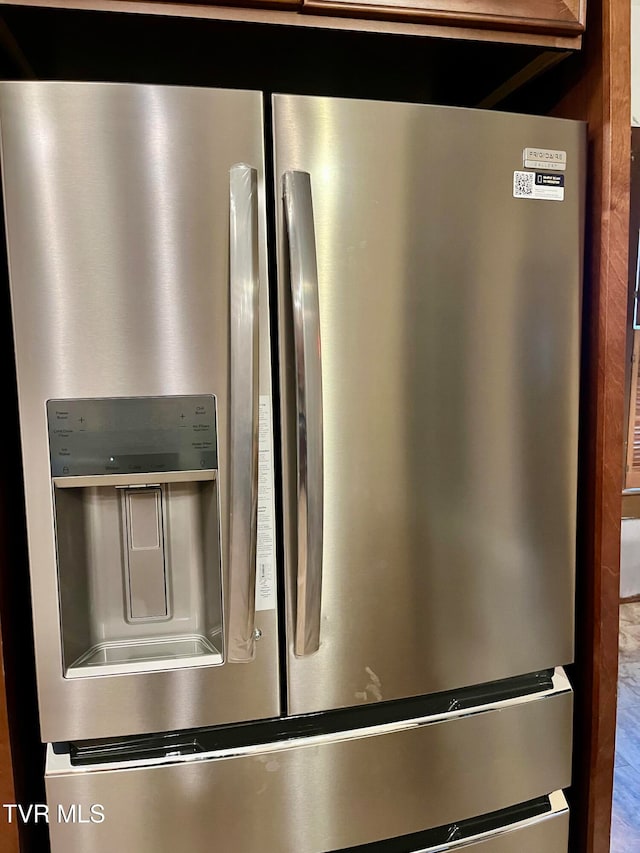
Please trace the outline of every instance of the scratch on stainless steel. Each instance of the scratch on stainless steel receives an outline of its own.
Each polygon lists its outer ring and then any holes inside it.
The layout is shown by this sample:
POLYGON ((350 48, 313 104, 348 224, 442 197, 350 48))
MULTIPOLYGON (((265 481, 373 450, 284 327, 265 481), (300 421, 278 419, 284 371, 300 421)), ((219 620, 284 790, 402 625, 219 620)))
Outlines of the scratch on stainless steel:
POLYGON ((294 362, 296 397, 296 481, 297 537, 298 549, 296 557, 296 625, 293 646, 295 655, 302 656, 316 652, 320 644, 323 532, 323 461, 321 351, 316 254, 310 175, 298 172, 286 172, 283 178, 283 190, 287 235, 293 316, 294 362))
POLYGON ((295 385, 284 211, 278 208, 279 302, 288 637, 288 695, 292 714, 421 694, 507 677, 572 661, 573 633, 580 302, 586 128, 578 122, 419 105, 275 95, 274 104, 276 195, 287 170, 311 174, 318 265, 324 430, 324 522, 321 644, 318 653, 302 660, 293 654, 296 540, 295 385), (522 149, 534 145, 568 151, 564 203, 512 198, 513 171, 522 168, 522 149))
POLYGON ((278 715, 279 709, 276 612, 260 612, 255 622, 263 634, 255 661, 244 666, 229 665, 69 680, 63 678, 45 400, 49 398, 215 394, 218 399, 223 565, 228 566, 229 340, 229 169, 240 160, 257 167, 261 294, 260 393, 269 394, 269 341, 262 106, 260 93, 135 85, 23 82, 0 85, 0 116, 5 207, 16 352, 42 739, 54 741, 166 730, 278 715))
MULTIPOLYGON (((288 744, 256 746, 252 753, 236 757, 193 757, 170 765, 112 769, 108 765, 83 771, 69 766, 68 756, 47 754, 47 796, 50 809, 59 803, 104 804, 106 818, 103 824, 50 824, 53 853, 106 853, 115 849, 169 853, 179 848, 194 853, 207 853, 218 845, 236 853, 248 853, 259 849, 268 853, 318 853, 410 833, 498 810, 551 792, 570 784, 572 695, 563 685, 554 694, 536 697, 491 709, 480 706, 458 716, 407 727, 401 721, 381 734, 373 734, 367 729, 315 743, 313 737, 288 744), (237 802, 243 802, 242 820, 237 819, 237 802)), ((495 851, 566 853, 566 836, 565 847, 495 847, 495 851)))
POLYGON ((228 659, 243 663, 255 657, 255 599, 258 475, 258 385, 259 363, 259 320, 258 316, 259 278, 257 191, 257 171, 244 164, 236 164, 230 172, 230 322, 231 374, 230 461, 231 471, 230 494, 229 605, 228 659))

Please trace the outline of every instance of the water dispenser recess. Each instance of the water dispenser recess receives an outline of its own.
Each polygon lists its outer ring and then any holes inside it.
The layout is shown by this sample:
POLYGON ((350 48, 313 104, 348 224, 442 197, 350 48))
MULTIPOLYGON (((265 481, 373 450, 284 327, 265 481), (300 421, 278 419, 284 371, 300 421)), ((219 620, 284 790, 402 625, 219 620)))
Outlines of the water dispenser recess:
POLYGON ((47 401, 51 468, 53 488, 64 671, 66 678, 218 664, 223 663, 222 571, 221 558, 215 397, 205 396, 47 401))

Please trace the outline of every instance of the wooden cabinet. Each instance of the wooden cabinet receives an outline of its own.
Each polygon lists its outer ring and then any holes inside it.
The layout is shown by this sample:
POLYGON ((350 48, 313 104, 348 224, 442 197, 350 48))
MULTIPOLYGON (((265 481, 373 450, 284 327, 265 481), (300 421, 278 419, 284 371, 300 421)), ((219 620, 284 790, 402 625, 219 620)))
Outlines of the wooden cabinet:
POLYGON ((321 14, 357 16, 383 18, 399 18, 434 24, 457 27, 469 27, 570 36, 579 36, 584 30, 585 0, 302 0, 303 10, 321 14))
POLYGON ((61 9, 82 11, 121 12, 163 17, 276 24, 291 27, 416 36, 451 40, 528 45, 548 48, 580 50, 585 26, 587 0, 4 0, 2 9, 14 7, 61 9))

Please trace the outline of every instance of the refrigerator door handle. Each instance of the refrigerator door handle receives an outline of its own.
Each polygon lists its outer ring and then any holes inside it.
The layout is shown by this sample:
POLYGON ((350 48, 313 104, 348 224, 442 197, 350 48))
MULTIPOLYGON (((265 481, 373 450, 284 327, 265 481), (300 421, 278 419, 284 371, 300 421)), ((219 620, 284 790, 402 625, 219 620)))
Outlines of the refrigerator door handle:
POLYGON ((319 650, 320 639, 323 535, 323 416, 319 300, 314 221, 310 175, 306 172, 288 171, 283 176, 284 211, 288 238, 291 294, 292 300, 296 403, 297 474, 297 556, 294 655, 305 656, 319 650))
POLYGON ((259 372, 259 271, 257 170, 245 164, 237 164, 230 169, 229 224, 230 320, 230 513, 228 649, 228 661, 245 662, 253 659, 255 652, 255 604, 259 429, 258 412, 259 372))

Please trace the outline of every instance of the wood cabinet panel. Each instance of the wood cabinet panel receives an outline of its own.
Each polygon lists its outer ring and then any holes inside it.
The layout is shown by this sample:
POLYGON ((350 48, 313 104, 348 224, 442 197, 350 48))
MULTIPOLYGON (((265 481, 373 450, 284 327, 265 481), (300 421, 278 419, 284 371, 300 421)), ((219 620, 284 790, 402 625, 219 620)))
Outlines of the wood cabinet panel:
POLYGON ((574 779, 572 794, 572 849, 581 853, 609 853, 609 842, 616 720, 621 492, 623 480, 623 434, 627 319, 630 164, 630 7, 628 0, 591 0, 584 52, 573 72, 575 81, 553 112, 558 117, 586 120, 589 124, 589 174, 590 202, 588 206, 584 300, 585 317, 582 403, 581 468, 579 495, 576 661, 572 674, 575 692, 574 779))
POLYGON ((578 35, 584 31, 585 9, 585 0, 302 0, 303 10, 319 14, 379 17, 384 18, 403 18, 450 26, 501 29, 519 32, 537 32, 562 35, 578 35))
MULTIPOLYGON (((302 4, 302 0, 207 0, 207 2, 202 2, 203 6, 214 7, 218 5, 232 8, 237 7, 241 9, 266 9, 288 11, 301 11, 302 4)), ((194 4, 187 0, 171 0, 156 0, 155 4, 161 9, 165 6, 181 6, 190 7, 194 4)), ((91 8, 97 8, 92 3, 91 8)), ((146 3, 150 0, 142 0, 146 3)), ((173 11, 169 14, 176 14, 173 11)), ((59 4, 62 6, 67 4, 59 4)))
MULTIPOLYGON (((0 653, 0 795, 2 803, 16 803, 16 798, 13 775, 13 765, 9 733, 9 727, 4 666, 2 664, 2 658, 0 653)), ((7 812, 3 808, 0 820, 0 849, 5 853, 18 853, 19 847, 18 827, 16 822, 9 823, 6 816, 7 812)))
POLYGON ((303 0, 255 0, 259 5, 250 6, 251 0, 233 0, 239 5, 230 5, 230 0, 220 0, 219 5, 214 5, 213 1, 198 3, 185 0, 86 0, 3 0, 2 9, 18 8, 94 12, 113 12, 166 18, 270 24, 309 29, 393 35, 409 35, 421 38, 537 46, 553 49, 580 50, 582 43, 582 29, 554 32, 533 29, 499 28, 493 21, 480 19, 458 20, 455 26, 426 17, 419 12, 406 15, 385 12, 386 6, 378 12, 369 5, 363 13, 354 11, 354 6, 347 5, 342 9, 338 8, 338 0, 329 0, 320 13, 309 5, 303 6, 303 0))

